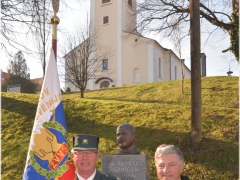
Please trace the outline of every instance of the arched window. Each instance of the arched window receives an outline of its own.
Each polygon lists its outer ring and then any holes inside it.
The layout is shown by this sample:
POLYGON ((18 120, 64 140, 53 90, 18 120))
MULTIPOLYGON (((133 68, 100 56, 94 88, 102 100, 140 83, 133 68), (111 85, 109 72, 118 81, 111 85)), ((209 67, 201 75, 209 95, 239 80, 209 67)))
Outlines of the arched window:
POLYGON ((134 75, 133 73, 134 77, 134 82, 140 82, 139 69, 137 68, 135 69, 134 70, 134 75))
POLYGON ((109 87, 110 84, 109 81, 103 81, 102 83, 101 81, 100 88, 105 88, 109 87))

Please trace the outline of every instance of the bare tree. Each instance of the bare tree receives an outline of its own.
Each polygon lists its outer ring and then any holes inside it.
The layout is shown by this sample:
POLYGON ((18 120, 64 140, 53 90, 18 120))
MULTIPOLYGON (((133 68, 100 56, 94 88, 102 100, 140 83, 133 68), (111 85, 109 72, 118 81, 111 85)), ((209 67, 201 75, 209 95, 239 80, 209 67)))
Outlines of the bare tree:
MULTIPOLYGON (((144 0, 138 3, 138 8, 137 13, 139 18, 137 24, 138 31, 143 32, 141 31, 149 32, 147 31, 161 32, 164 36, 169 36, 172 32, 175 26, 181 22, 185 24, 186 28, 184 33, 189 35, 189 25, 190 17, 189 4, 189 0, 144 0)), ((229 47, 222 52, 226 52, 229 50, 234 54, 237 61, 239 62, 239 4, 239 0, 200 0, 200 18, 204 21, 206 21, 217 27, 217 29, 220 29, 229 34, 231 43, 229 47)))
POLYGON ((42 64, 43 71, 43 75, 45 74, 46 58, 46 53, 45 47, 47 40, 46 34, 49 34, 50 26, 49 22, 51 10, 51 0, 36 1, 32 0, 27 0, 23 1, 19 0, 7 1, 9 0, 5 0, 1 1, 2 9, 1 34, 2 38, 1 45, 1 50, 11 56, 10 49, 15 49, 31 56, 37 56, 42 64), (33 41, 37 42, 35 46, 29 46, 29 42, 33 43, 33 41))
MULTIPOLYGON (((30 0, 24 0, 26 1, 18 0, 11 0, 13 1, 6 0, 2 0, 1 3, 1 34, 3 38, 1 42, 1 48, 5 48, 7 51, 7 45, 9 45, 19 50, 19 49, 29 51, 31 50, 26 46, 20 41, 19 42, 18 36, 23 34, 23 33, 27 35, 30 31, 27 30, 23 32, 23 28, 29 27, 27 28, 32 29, 36 28, 35 24, 33 23, 37 22, 36 17, 39 12, 40 14, 42 9, 38 8, 39 4, 38 1, 30 0), (16 30, 16 25, 21 26, 21 28, 17 29, 16 30)), ((47 9, 43 11, 47 11, 49 9, 47 9)))
POLYGON ((7 69, 9 74, 15 75, 23 78, 28 79, 30 78, 29 69, 26 63, 26 61, 22 52, 23 51, 18 51, 14 56, 13 60, 10 61, 7 69))
MULTIPOLYGON (((216 26, 229 33, 229 34, 232 39, 233 33, 232 35, 233 30, 236 34, 234 34, 235 38, 237 35, 237 40, 235 42, 231 41, 231 47, 228 49, 232 51, 238 62, 238 49, 236 53, 236 42, 238 43, 238 29, 236 29, 236 24, 238 28, 238 5, 232 6, 226 11, 226 2, 229 6, 231 3, 227 0, 202 0, 200 3, 200 0, 181 0, 183 1, 175 0, 143 0, 143 2, 139 3, 137 12, 139 16, 137 27, 140 31, 152 31, 161 33, 166 36, 168 36, 173 33, 175 28, 180 24, 186 24, 185 35, 189 33, 189 27, 190 29, 191 51, 191 122, 191 137, 194 142, 201 141, 202 130, 201 132, 201 85, 200 62, 200 17, 216 26), (232 15, 234 18, 229 17, 232 15), (235 11, 236 6, 237 10, 235 11), (221 10, 219 9, 221 6, 221 10)), ((233 3, 237 0, 232 0, 233 3)))
POLYGON ((25 59, 22 51, 18 51, 14 56, 12 60, 10 61, 7 69, 8 73, 4 81, 1 86, 3 92, 7 92, 7 88, 9 85, 13 85, 20 84, 21 86, 21 92, 24 93, 35 93, 36 85, 35 83, 30 80, 30 76, 29 69, 26 63, 26 59, 25 59))
POLYGON ((77 26, 75 31, 71 34, 66 35, 66 39, 65 42, 64 47, 61 48, 61 51, 64 56, 61 61, 61 64, 65 66, 65 81, 72 83, 75 86, 81 91, 81 98, 85 97, 84 96, 84 92, 90 79, 96 78, 96 72, 100 72, 104 59, 108 59, 112 56, 112 52, 111 48, 101 46, 98 37, 98 32, 93 23, 92 22, 85 25, 77 26))
POLYGON ((18 35, 22 33, 14 30, 14 25, 16 25, 16 23, 31 23, 27 14, 24 10, 24 3, 20 0, 15 0, 11 1, 7 0, 2 0, 1 3, 1 37, 2 35, 1 42, 1 49, 5 49, 7 52, 7 45, 9 45, 19 50, 21 46, 21 48, 27 49, 22 43, 18 41, 18 35))
MULTIPOLYGON (((53 15, 52 4, 52 0, 43 0, 39 1, 33 0, 10 0, 12 1, 6 0, 2 0, 1 3, 1 50, 5 51, 10 57, 12 55, 9 51, 10 47, 14 49, 20 50, 25 53, 29 55, 37 55, 42 64, 43 72, 43 76, 45 73, 46 59, 46 45, 48 41, 47 38, 50 32, 51 25, 49 21, 51 16, 53 15), (33 48, 24 42, 26 40, 31 42, 33 38, 36 40, 37 46, 36 44, 37 49, 33 48)), ((63 8, 69 9, 69 1, 63 0, 60 5, 65 7, 63 8)), ((75 2, 80 2, 80 0, 75 0, 75 2)))
POLYGON ((200 55, 200 48, 201 44, 200 33, 200 9, 199 5, 200 1, 198 0, 190 0, 190 8, 189 6, 190 12, 190 42, 191 46, 190 50, 191 54, 191 137, 192 141, 197 142, 201 141, 202 139, 201 113, 202 111, 201 104, 202 106, 201 99, 201 76, 200 55))
POLYGON ((180 60, 181 68, 181 91, 183 95, 184 93, 184 60, 182 58, 182 40, 184 37, 182 35, 182 29, 181 24, 176 24, 174 28, 173 26, 173 30, 171 34, 172 41, 174 46, 174 50, 178 55, 180 60))
POLYGON ((37 1, 38 5, 34 6, 34 8, 36 11, 36 16, 35 27, 37 28, 32 29, 30 28, 34 37, 35 41, 38 58, 40 61, 42 65, 43 73, 43 77, 45 76, 46 60, 47 43, 49 43, 49 39, 48 38, 51 32, 50 30, 51 28, 50 18, 49 10, 48 10, 51 5, 49 1, 45 0, 41 0, 43 1, 37 1))

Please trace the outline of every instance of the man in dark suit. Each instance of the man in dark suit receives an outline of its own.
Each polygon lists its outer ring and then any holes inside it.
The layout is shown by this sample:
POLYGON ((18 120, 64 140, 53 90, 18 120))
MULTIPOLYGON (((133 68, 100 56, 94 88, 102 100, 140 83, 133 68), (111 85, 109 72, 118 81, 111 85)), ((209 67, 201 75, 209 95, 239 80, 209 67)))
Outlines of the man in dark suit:
POLYGON ((115 180, 119 179, 114 176, 106 174, 104 174, 100 172, 96 169, 96 163, 98 159, 100 154, 98 150, 99 138, 98 136, 86 134, 79 134, 73 136, 73 148, 71 151, 72 155, 72 159, 74 163, 76 171, 76 179, 79 180, 115 180))

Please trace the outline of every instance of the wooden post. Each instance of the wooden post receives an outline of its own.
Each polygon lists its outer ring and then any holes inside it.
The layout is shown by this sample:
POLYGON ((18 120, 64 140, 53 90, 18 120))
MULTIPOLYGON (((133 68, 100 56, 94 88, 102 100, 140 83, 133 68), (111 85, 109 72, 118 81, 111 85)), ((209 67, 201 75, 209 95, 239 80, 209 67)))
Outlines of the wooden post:
POLYGON ((202 137, 201 114, 201 76, 200 55, 200 42, 201 44, 200 37, 200 9, 199 0, 190 0, 190 32, 191 54, 191 137, 194 142, 198 142, 201 141, 202 137))

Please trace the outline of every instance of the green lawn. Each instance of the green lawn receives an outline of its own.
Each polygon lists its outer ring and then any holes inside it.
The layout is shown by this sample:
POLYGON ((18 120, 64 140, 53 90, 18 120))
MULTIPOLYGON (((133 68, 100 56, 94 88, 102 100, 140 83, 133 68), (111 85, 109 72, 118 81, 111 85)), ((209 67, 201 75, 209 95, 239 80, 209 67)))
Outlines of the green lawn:
MULTIPOLYGON (((150 170, 151 180, 157 179, 153 159, 155 150, 157 146, 164 143, 173 144, 179 147, 184 154, 186 167, 184 174, 188 176, 191 180, 196 180, 201 179, 206 180, 210 179, 223 180, 237 180, 239 171, 239 91, 238 89, 239 81, 238 77, 206 77, 202 78, 202 127, 203 137, 201 143, 192 143, 190 137, 191 125, 190 80, 185 80, 184 90, 184 94, 181 94, 181 81, 175 81, 110 88, 85 92, 85 99, 79 99, 79 93, 63 94, 63 101, 68 129, 68 138, 72 148, 72 135, 78 133, 89 133, 98 135, 100 138, 100 150, 103 155, 112 155, 118 148, 116 141, 115 131, 119 124, 127 122, 133 124, 136 128, 138 139, 136 143, 141 152, 150 156, 150 170)), ((3 180, 21 179, 24 169, 29 142, 35 116, 39 95, 7 93, 1 93, 2 110, 1 114, 2 120, 1 126, 2 144, 2 165, 1 174, 3 180)), ((98 167, 100 170, 101 164, 99 159, 98 167)))

